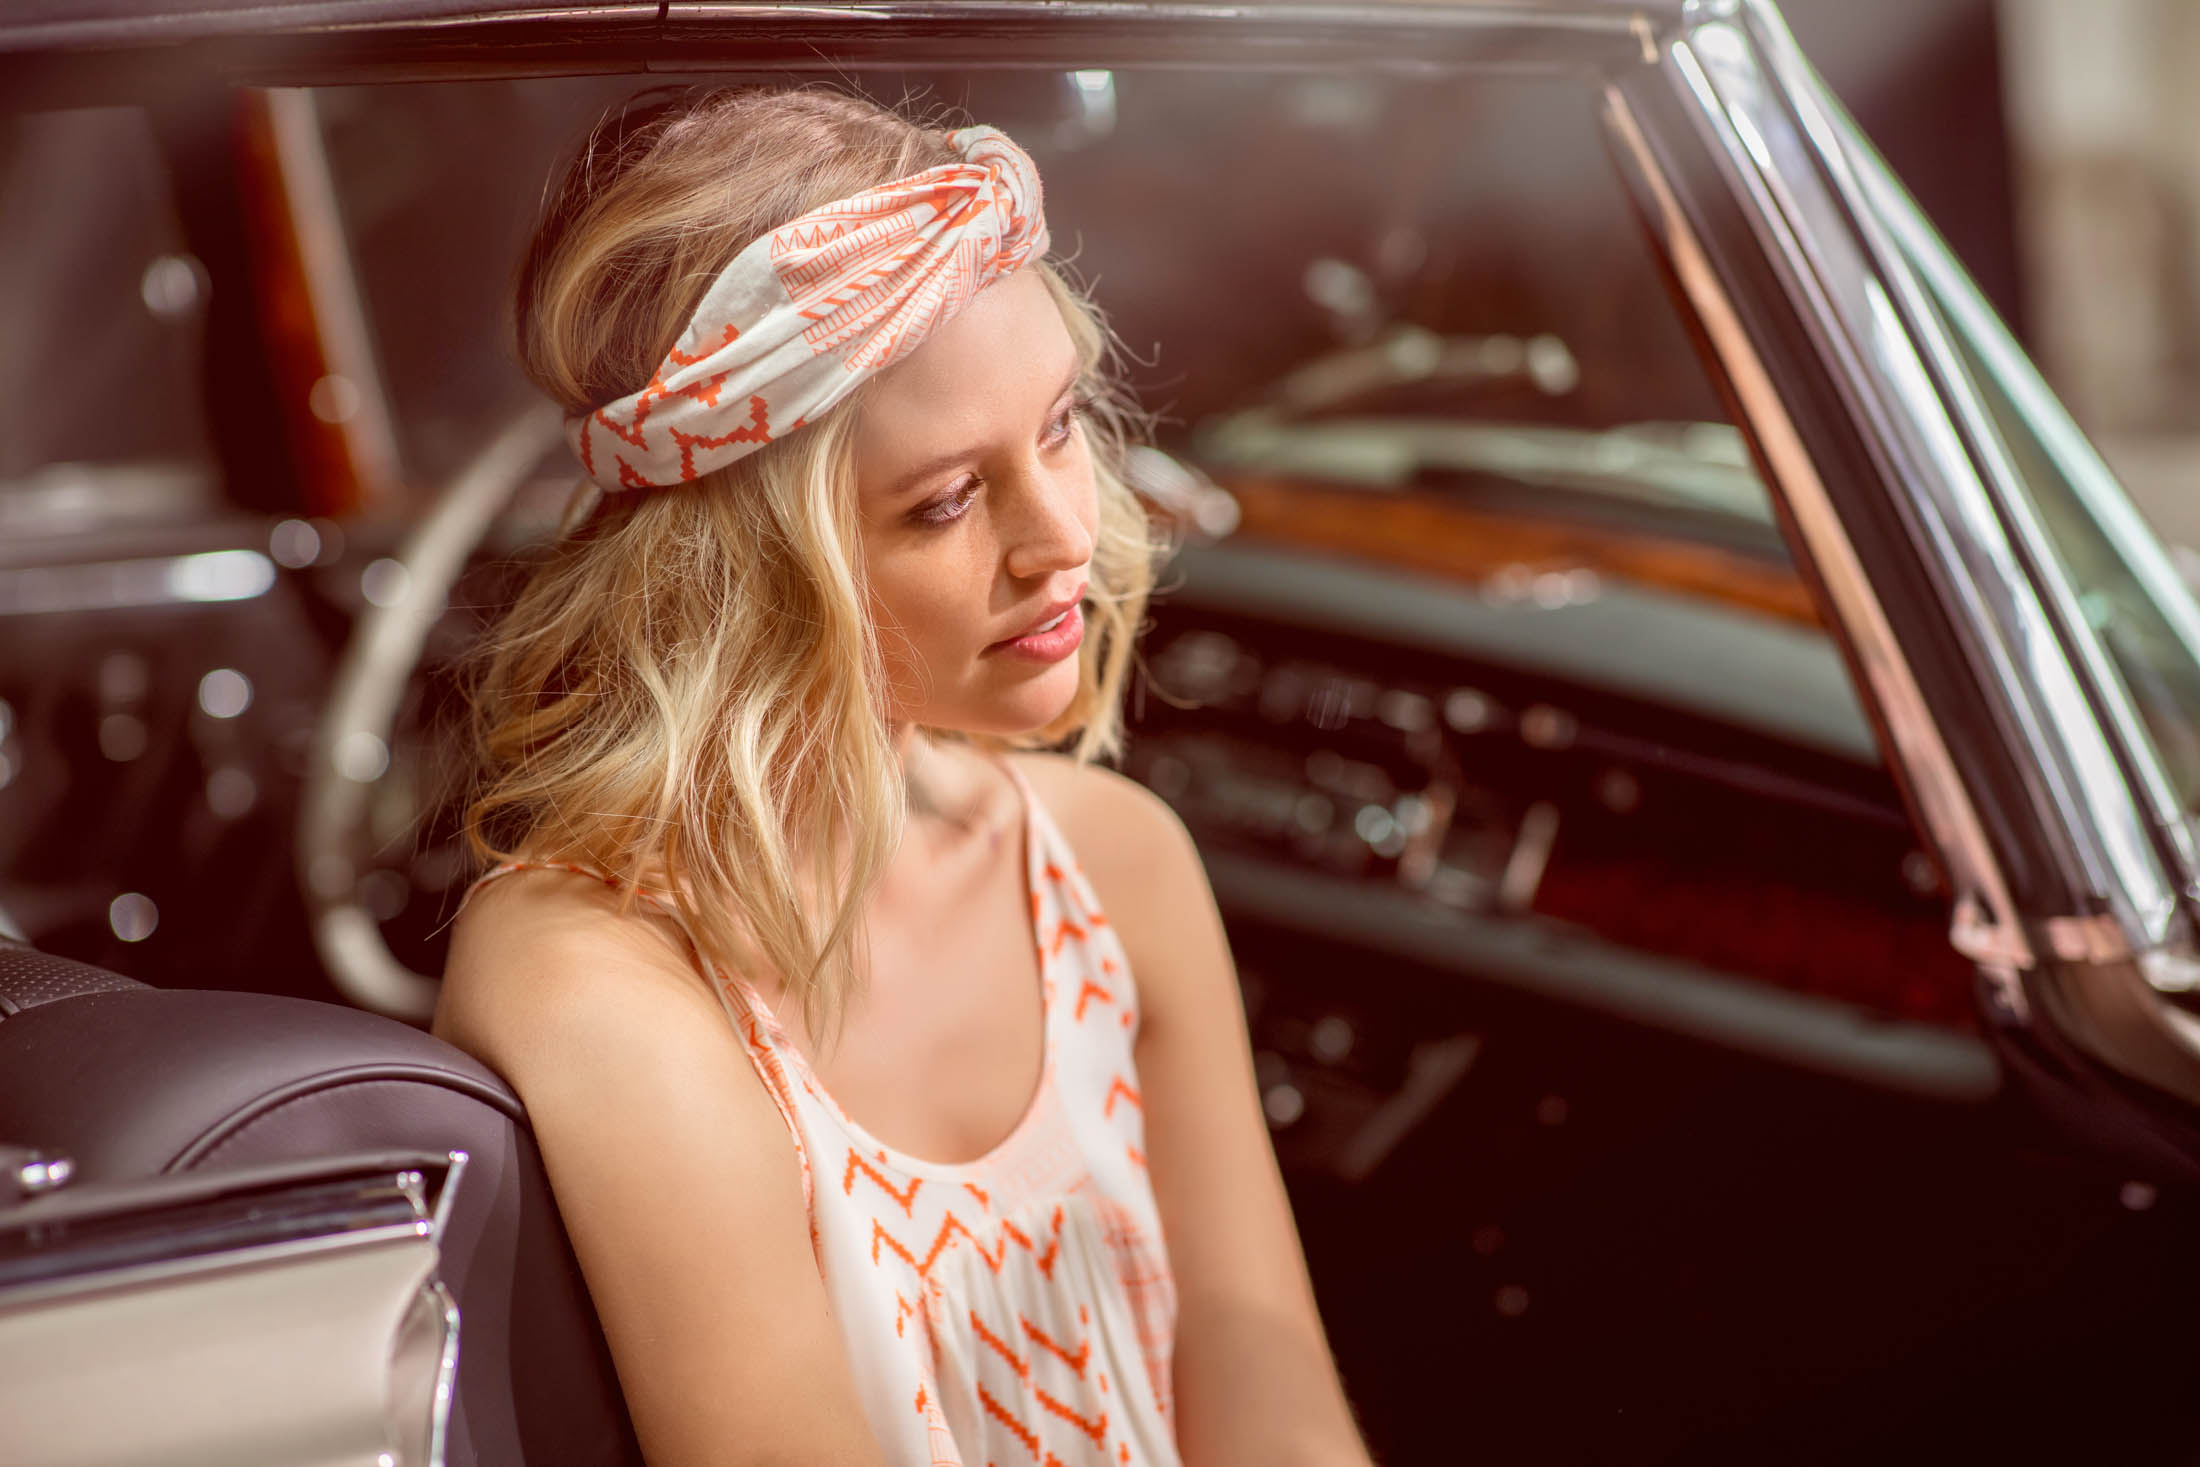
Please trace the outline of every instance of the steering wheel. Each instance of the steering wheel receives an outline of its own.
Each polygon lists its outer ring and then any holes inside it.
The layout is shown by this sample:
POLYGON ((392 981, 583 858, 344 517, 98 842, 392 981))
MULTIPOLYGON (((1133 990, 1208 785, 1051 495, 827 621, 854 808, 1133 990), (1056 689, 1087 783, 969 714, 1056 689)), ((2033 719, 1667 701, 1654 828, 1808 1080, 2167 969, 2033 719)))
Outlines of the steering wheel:
POLYGON ((441 979, 413 971, 394 955, 376 916, 360 898, 375 842, 371 821, 376 786, 390 770, 396 724, 434 628, 448 607, 452 590, 513 494, 562 437, 559 415, 546 403, 515 413, 458 474, 393 558, 397 569, 379 574, 374 593, 353 627, 318 724, 301 796, 296 839, 296 866, 315 948, 336 989, 358 1006, 404 1020, 422 1022, 432 1014, 441 979))

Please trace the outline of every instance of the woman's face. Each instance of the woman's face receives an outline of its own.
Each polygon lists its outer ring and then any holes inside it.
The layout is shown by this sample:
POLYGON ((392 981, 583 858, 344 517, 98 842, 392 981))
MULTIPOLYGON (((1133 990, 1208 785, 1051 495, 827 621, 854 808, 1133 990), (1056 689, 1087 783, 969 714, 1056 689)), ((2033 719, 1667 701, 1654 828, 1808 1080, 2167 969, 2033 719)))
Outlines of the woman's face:
POLYGON ((1027 268, 983 290, 962 313, 873 381, 857 421, 854 443, 862 539, 872 604, 890 679, 893 718, 929 727, 1008 736, 1044 727, 1065 711, 1077 688, 1085 593, 1097 521, 1097 496, 1092 464, 1075 404, 1076 350, 1043 279, 1027 268))

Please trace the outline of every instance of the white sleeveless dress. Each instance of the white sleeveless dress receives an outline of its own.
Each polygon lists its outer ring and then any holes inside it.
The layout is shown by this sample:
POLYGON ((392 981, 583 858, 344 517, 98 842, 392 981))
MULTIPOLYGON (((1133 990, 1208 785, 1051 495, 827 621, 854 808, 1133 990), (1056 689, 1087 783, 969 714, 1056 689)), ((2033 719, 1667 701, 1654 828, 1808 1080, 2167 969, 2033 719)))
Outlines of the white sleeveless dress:
POLYGON ((979 1160, 949 1165, 907 1156, 878 1141, 840 1110, 752 986, 719 971, 712 982, 795 1139, 801 1164, 815 1252, 869 1422, 893 1467, 1177 1467, 1170 1388, 1176 1297, 1145 1165, 1142 1103, 1132 1056, 1140 1015, 1125 953, 1061 833, 1020 776, 1011 770, 1025 806, 1025 863, 1044 1004, 1042 1076, 1027 1110, 1010 1135, 979 1160))

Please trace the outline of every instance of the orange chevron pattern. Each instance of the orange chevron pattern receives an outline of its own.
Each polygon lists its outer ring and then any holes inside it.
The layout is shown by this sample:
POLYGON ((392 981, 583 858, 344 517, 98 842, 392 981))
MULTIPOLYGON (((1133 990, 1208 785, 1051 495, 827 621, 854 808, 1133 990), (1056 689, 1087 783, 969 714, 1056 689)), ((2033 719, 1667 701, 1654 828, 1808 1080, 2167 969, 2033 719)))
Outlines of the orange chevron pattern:
POLYGON ((1088 979, 1082 981, 1072 1018, 1080 1022, 1084 1019, 1089 1000, 1096 998, 1104 1003, 1113 1004, 1115 1000, 1111 991, 1088 979))
POLYGON ((1068 1422, 1091 1439, 1096 1446, 1102 1444, 1106 1434, 1107 1416, 1103 1410, 1095 1419, 1089 1420, 1079 1415, 1069 1407, 1035 1386, 1034 1394, 1040 1405, 1055 1415, 1068 1422))
POLYGON ((889 1180, 868 1161, 851 1149, 843 1183, 843 1194, 852 1195, 856 1178, 859 1173, 870 1178, 874 1183, 900 1206, 905 1216, 911 1216, 915 1196, 922 1184, 922 1178, 910 1178, 906 1189, 896 1189, 889 1180))
POLYGON ((676 427, 669 430, 679 450, 680 482, 690 482, 698 476, 695 455, 697 449, 715 449, 737 444, 759 445, 773 440, 768 421, 768 406, 761 394, 749 397, 750 422, 720 435, 689 434, 676 427))
MULTIPOLYGON (((1067 1467, 1052 1451, 1044 1448, 1039 1432, 1012 1411, 981 1384, 977 1389, 979 1399, 988 1415, 1001 1422, 1043 1467, 1067 1467)), ((1096 1420, 1089 1420, 1035 1386, 1030 1393, 1042 1408, 1069 1422, 1097 1446, 1104 1446, 1107 1421, 1104 1411, 1096 1420)), ((1120 1461, 1129 1461, 1127 1442, 1121 1449, 1120 1461)))
POLYGON ((1087 1363, 1090 1357, 1091 1343, 1089 1339, 1081 1343, 1074 1355, 1028 1320, 1019 1314, 1018 1321, 1026 1336, 1034 1343, 1069 1365, 1080 1378, 1084 1376, 1087 1363))
POLYGON ((1125 1100, 1142 1110, 1144 1105, 1139 1091, 1117 1075, 1113 1080, 1107 1093, 1103 1108, 1103 1116, 1112 1118, 1118 1100, 1125 1100))
POLYGON ((1051 1278, 1054 1264, 1060 1250, 1060 1238, 1064 1215, 1063 1209, 1057 1205, 1050 1220, 1047 1245, 1043 1250, 1033 1243, 1027 1235, 1012 1222, 1004 1219, 1001 1224, 1004 1237, 1014 1240, 1032 1254, 1034 1262, 1043 1276, 1051 1278))
POLYGON ((1011 1242, 1029 1252, 1043 1276, 1051 1277, 1054 1261, 1058 1255, 1064 1214, 1059 1205, 1053 1212, 1044 1249, 1014 1223, 1004 1219, 991 1249, 953 1213, 947 1213, 924 1258, 920 1261, 909 1247, 889 1233, 882 1220, 872 1219, 871 1261, 881 1263, 886 1251, 900 1257, 923 1278, 928 1278, 935 1264, 957 1239, 967 1242, 992 1273, 999 1273, 1011 1242))
POLYGON ((1003 1340, 984 1324, 982 1320, 973 1309, 969 1314, 969 1321, 976 1337, 1002 1358, 1015 1372, 1020 1379, 1029 1384, 1031 1372, 1029 1364, 1022 1358, 1003 1340))
POLYGON ((790 222, 736 254, 706 291, 686 329, 642 389, 567 421, 567 433, 591 478, 608 490, 690 481, 772 440, 772 416, 796 425, 838 403, 863 375, 896 362, 966 306, 984 287, 1044 253, 1049 244, 1037 171, 1023 151, 992 129, 970 128, 949 134, 960 159, 825 205, 790 222), (608 431, 632 450, 600 465, 592 437, 608 431), (727 428, 725 418, 744 410, 750 421, 727 428), (664 422, 669 435, 651 429, 652 417, 664 422))
POLYGON ((986 1412, 1007 1427, 1019 1442, 1024 1444, 1036 1461, 1040 1452, 1040 1440, 1037 1434, 1004 1406, 983 1385, 979 1384, 976 1393, 986 1412))
POLYGON ((1086 935, 1086 930, 1065 916, 1061 918, 1047 947, 1048 956, 1053 957, 1059 954, 1065 941, 1071 939, 1082 941, 1086 935))

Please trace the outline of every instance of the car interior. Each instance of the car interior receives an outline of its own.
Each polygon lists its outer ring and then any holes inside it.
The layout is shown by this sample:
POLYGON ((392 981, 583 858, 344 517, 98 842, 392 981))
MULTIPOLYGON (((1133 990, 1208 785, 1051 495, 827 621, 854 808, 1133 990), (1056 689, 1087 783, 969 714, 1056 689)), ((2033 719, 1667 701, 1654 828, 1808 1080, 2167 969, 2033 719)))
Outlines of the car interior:
MULTIPOLYGON (((1266 1112, 1348 1392, 1379 1460, 1650 1463, 2169 1451, 2196 1423, 2172 1340, 2200 1298, 2179 1259, 2191 1204, 2170 1177, 2052 1131, 2006 1082, 1950 931, 1951 897, 1729 411, 1603 147, 1592 85, 1576 77, 1152 67, 1083 72, 1000 66, 806 76, 1003 126, 1039 160, 1058 253, 1100 300, 1153 435, 1133 478, 1177 542, 1149 617, 1122 768, 1168 801, 1196 837, 1233 943, 1266 1112), (2008 1383, 2053 1373, 2062 1389, 2014 1413, 2008 1383)), ((0 140, 0 390, 18 405, 0 453, 0 1140, 71 1158, 80 1187, 389 1149, 464 1152, 440 1263, 463 1322, 447 1460, 506 1464, 641 1460, 522 1108, 498 1076, 425 1032, 449 921, 476 868, 458 835, 456 737, 468 648, 553 535, 576 476, 505 346, 510 275, 551 167, 643 77, 561 76, 179 94, 152 104, 7 113, 0 140)))

